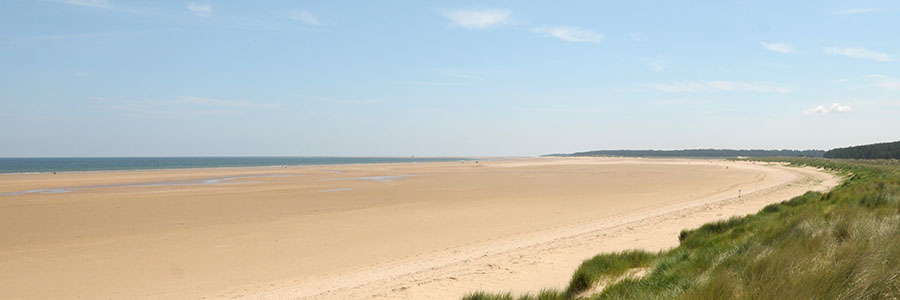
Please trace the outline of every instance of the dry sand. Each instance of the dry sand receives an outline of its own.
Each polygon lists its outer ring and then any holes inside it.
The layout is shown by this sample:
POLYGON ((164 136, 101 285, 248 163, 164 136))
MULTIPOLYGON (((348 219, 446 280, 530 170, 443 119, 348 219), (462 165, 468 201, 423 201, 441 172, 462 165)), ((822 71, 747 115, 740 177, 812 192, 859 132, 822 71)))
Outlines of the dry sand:
POLYGON ((677 246, 677 232, 714 220, 756 212, 767 204, 782 201, 810 190, 825 190, 839 183, 837 177, 818 170, 714 160, 542 158, 471 162, 173 170, 0 175, 0 299, 123 299, 309 298, 320 299, 456 299, 473 290, 533 292, 545 287, 563 288, 580 261, 598 253, 636 248, 655 250, 677 246))

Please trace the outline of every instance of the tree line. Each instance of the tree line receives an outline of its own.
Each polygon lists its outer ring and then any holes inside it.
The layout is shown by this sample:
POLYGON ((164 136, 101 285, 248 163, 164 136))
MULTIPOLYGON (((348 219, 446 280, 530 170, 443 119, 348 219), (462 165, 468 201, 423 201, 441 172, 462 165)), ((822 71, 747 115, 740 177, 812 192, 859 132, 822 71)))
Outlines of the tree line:
POLYGON ((824 153, 824 158, 838 158, 861 159, 900 159, 900 141, 895 142, 890 142, 848 147, 832 149, 824 153))

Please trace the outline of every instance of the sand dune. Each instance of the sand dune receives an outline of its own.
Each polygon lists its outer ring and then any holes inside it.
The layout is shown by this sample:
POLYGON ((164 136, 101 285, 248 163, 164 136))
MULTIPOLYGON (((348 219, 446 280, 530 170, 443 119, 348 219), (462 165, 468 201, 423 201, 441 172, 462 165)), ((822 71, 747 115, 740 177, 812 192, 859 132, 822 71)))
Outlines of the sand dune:
POLYGON ((769 203, 781 201, 811 189, 826 189, 838 182, 834 176, 815 170, 722 161, 687 160, 541 158, 479 162, 247 168, 0 175, 0 283, 0 299, 68 298, 294 298, 353 299, 357 298, 454 299, 475 289, 528 291, 563 286, 580 261, 599 252, 633 248, 660 249, 677 245, 678 230, 734 215, 754 212, 769 203))

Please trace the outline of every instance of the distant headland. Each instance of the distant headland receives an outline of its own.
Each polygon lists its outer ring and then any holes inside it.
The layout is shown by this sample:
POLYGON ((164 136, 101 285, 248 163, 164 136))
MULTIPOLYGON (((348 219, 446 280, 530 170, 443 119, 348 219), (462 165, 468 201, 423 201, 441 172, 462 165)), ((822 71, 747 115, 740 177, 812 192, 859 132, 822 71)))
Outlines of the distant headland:
POLYGON ((704 157, 712 158, 735 157, 823 157, 826 151, 822 150, 772 150, 750 149, 685 149, 683 150, 599 150, 579 152, 568 154, 551 154, 543 156, 563 157, 592 156, 617 157, 689 157, 693 158, 704 157))

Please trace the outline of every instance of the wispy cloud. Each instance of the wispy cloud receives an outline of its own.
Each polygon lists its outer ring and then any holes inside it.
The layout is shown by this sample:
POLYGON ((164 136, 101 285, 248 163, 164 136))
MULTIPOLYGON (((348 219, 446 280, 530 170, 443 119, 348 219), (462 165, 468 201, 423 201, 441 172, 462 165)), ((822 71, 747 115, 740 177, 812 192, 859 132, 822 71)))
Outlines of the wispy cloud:
POLYGON ((443 69, 439 70, 435 70, 437 74, 448 77, 480 82, 485 81, 485 78, 474 74, 473 72, 463 71, 465 70, 458 70, 443 69))
POLYGON ((887 76, 879 74, 865 76, 874 80, 874 86, 882 88, 886 90, 893 91, 900 91, 900 79, 887 76))
POLYGON ((601 42, 603 38, 603 34, 594 33, 593 31, 576 27, 551 27, 549 28, 537 28, 533 29, 534 32, 548 35, 564 41, 573 42, 584 42, 597 43, 601 42))
POLYGON ((90 7, 103 8, 108 8, 112 5, 106 0, 61 0, 58 2, 71 5, 90 7))
POLYGON ((774 43, 760 42, 760 43, 765 49, 776 52, 787 54, 796 53, 796 50, 791 46, 787 44, 781 43, 774 43))
POLYGON ((653 101, 649 102, 654 105, 664 106, 685 105, 703 105, 713 103, 714 101, 708 99, 696 98, 676 98, 672 99, 665 99, 653 101))
POLYGON ((94 105, 102 108, 115 110, 133 114, 148 115, 180 115, 201 114, 205 115, 212 114, 236 114, 256 110, 274 110, 282 107, 282 103, 272 102, 263 102, 243 100, 220 99, 207 97, 185 96, 182 96, 173 98, 160 100, 116 100, 97 97, 93 97, 89 99, 94 105))
POLYGON ((804 110, 803 113, 808 115, 811 114, 819 114, 840 113, 844 113, 852 111, 852 108, 848 105, 843 105, 839 103, 835 103, 828 107, 821 105, 815 107, 811 109, 804 110))
POLYGON ((875 8, 854 8, 850 9, 847 9, 836 12, 836 14, 843 15, 863 14, 868 13, 879 11, 881 9, 875 8))
POLYGON ((102 38, 110 38, 128 36, 152 34, 169 32, 172 30, 160 29, 155 29, 151 30, 120 31, 84 33, 61 34, 57 35, 43 35, 33 36, 25 38, 26 41, 51 41, 56 40, 79 39, 102 38))
POLYGON ((647 41, 647 38, 645 34, 641 33, 630 33, 629 36, 630 39, 635 42, 642 42, 647 41))
POLYGON ((887 62, 893 61, 893 59, 889 54, 872 51, 864 48, 856 48, 834 47, 825 47, 824 52, 828 54, 833 54, 846 56, 854 58, 866 59, 870 59, 878 61, 887 62))
POLYGON ((507 23, 511 14, 508 10, 496 9, 491 9, 487 10, 454 10, 442 12, 442 15, 450 19, 456 25, 464 28, 473 29, 484 29, 501 25, 507 23))
POLYGON ((341 98, 318 96, 300 96, 301 99, 311 100, 316 101, 333 104, 348 105, 363 105, 374 104, 379 102, 379 100, 371 98, 352 99, 350 98, 341 98))
POLYGON ((652 70, 657 72, 662 71, 667 67, 668 63, 668 62, 662 59, 652 58, 640 58, 640 61, 643 63, 652 70))
POLYGON ((290 19, 303 22, 313 26, 320 26, 321 24, 318 18, 314 15, 306 11, 302 10, 294 11, 287 17, 290 19))
POLYGON ((193 13, 198 16, 205 17, 210 17, 212 14, 212 6, 207 4, 203 5, 204 4, 197 4, 192 2, 188 4, 187 4, 186 8, 193 13))
POLYGON ((277 108, 281 105, 277 103, 267 103, 243 100, 233 100, 191 96, 181 96, 171 103, 178 104, 182 104, 212 107, 229 108, 252 109, 273 109, 277 108))
POLYGON ((780 93, 787 93, 791 92, 790 88, 771 85, 767 83, 755 82, 714 81, 702 81, 700 82, 688 82, 669 84, 645 84, 646 87, 659 91, 672 93, 685 92, 704 92, 727 91, 762 92, 767 93, 773 92, 780 93))

